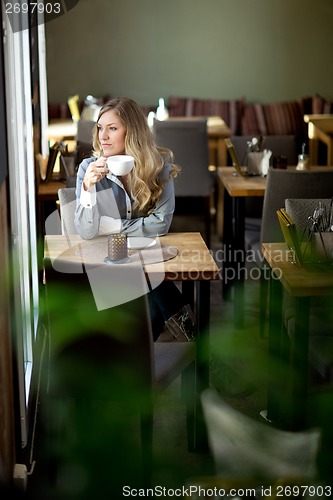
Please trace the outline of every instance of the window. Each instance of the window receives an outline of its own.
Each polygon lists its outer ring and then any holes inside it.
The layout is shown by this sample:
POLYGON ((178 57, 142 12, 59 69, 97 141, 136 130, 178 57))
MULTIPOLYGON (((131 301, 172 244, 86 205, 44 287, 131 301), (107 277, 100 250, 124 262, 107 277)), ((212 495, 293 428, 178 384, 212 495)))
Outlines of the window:
MULTIPOLYGON (((31 46, 30 29, 19 30, 20 26, 29 26, 27 14, 22 12, 16 21, 21 24, 13 30, 7 16, 3 12, 4 28, 4 51, 5 85, 7 112, 8 161, 11 227, 11 237, 13 280, 13 318, 14 347, 17 353, 18 377, 20 400, 21 441, 23 446, 27 445, 28 431, 28 408, 33 362, 33 348, 38 326, 38 299, 39 295, 35 201, 35 171, 33 130, 31 46)), ((45 56, 42 51, 38 71, 45 72, 45 56)), ((46 100, 46 77, 44 73, 42 83, 42 97, 46 100)), ((43 40, 44 36, 43 25, 39 25, 38 30, 39 39, 43 40)), ((42 117, 47 119, 46 106, 44 102, 42 117)))

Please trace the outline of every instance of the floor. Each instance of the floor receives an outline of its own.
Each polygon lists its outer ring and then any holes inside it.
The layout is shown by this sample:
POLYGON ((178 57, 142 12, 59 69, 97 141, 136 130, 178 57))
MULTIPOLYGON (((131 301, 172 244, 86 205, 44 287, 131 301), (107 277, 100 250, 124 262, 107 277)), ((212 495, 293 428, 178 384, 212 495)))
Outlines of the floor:
MULTIPOLYGON (((244 321, 244 327, 240 329, 234 327, 234 317, 235 313, 233 299, 227 302, 222 299, 222 282, 211 282, 211 350, 214 354, 214 361, 210 371, 210 386, 215 390, 231 405, 252 418, 263 421, 260 412, 265 409, 266 399, 266 366, 267 338, 260 338, 258 322, 259 318, 259 284, 257 280, 250 279, 246 281, 244 321)), ((188 453, 186 443, 186 425, 184 419, 184 411, 180 405, 179 392, 179 380, 160 397, 161 408, 157 415, 155 425, 156 437, 156 452, 161 454, 164 458, 165 466, 156 470, 154 476, 154 484, 166 484, 170 487, 175 487, 196 481, 198 477, 209 476, 215 473, 214 465, 210 452, 204 453, 188 453)), ((219 267, 221 267, 219 260, 221 245, 216 233, 212 230, 211 241, 211 247, 212 253, 219 267)), ((183 217, 178 217, 175 227, 181 230, 189 226, 189 222, 183 217)), ((202 227, 198 218, 192 227, 202 227)))
MULTIPOLYGON (((246 281, 244 328, 238 330, 234 326, 234 314, 233 299, 227 302, 223 300, 221 282, 211 283, 211 350, 214 354, 214 362, 210 375, 210 385, 221 394, 223 398, 236 408, 255 419, 261 420, 260 411, 265 409, 266 395, 265 381, 266 377, 266 363, 267 339, 260 339, 258 325, 258 280, 250 279, 246 281)), ((212 457, 208 449, 203 452, 188 452, 187 447, 185 412, 180 397, 180 381, 176 380, 159 398, 155 407, 154 428, 154 460, 152 485, 171 489, 184 486, 199 477, 213 475, 215 471, 212 457)), ((35 472, 29 479, 28 497, 34 499, 74 499, 92 498, 84 492, 84 487, 79 491, 71 489, 72 478, 80 476, 80 470, 68 469, 62 479, 63 485, 50 487, 48 472, 43 465, 43 453, 40 449, 45 449, 42 436, 38 436, 37 443, 35 472)), ((114 491, 116 463, 122 460, 118 449, 111 449, 105 458, 106 464, 105 471, 96 471, 96 475, 104 475, 95 479, 96 495, 99 499, 124 497, 114 491)), ((175 217, 172 230, 204 231, 204 224, 199 215, 191 219, 183 216, 175 217)), ((220 268, 219 253, 221 246, 213 227, 211 238, 212 253, 220 268)), ((129 460, 127 483, 129 488, 137 484, 131 476, 131 465, 129 460)))

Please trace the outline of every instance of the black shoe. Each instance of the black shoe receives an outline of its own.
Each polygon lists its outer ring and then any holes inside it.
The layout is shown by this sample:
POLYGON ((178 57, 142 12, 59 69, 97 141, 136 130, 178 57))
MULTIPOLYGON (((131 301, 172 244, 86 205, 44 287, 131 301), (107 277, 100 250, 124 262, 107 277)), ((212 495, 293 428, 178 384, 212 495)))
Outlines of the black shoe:
POLYGON ((168 329, 179 342, 191 342, 195 340, 196 328, 196 319, 194 313, 189 305, 185 305, 181 310, 166 321, 165 324, 168 329))

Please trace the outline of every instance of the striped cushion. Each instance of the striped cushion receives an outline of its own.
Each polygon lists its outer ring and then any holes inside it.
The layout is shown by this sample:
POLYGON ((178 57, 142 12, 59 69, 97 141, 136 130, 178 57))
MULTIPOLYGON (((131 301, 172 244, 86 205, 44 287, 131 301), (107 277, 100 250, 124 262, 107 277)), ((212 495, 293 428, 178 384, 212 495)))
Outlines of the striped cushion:
POLYGON ((221 116, 227 124, 231 130, 231 135, 265 136, 270 135, 293 135, 297 136, 303 140, 307 137, 307 126, 304 121, 304 114, 320 114, 324 113, 333 114, 333 100, 327 99, 319 95, 298 100, 263 104, 257 103, 246 105, 244 97, 238 100, 202 99, 170 96, 168 105, 170 116, 221 116))
POLYGON ((242 122, 242 134, 255 136, 278 135, 295 135, 301 137, 306 137, 306 127, 303 116, 304 114, 302 101, 290 101, 286 102, 263 104, 255 103, 247 106, 244 111, 242 122))
POLYGON ((267 135, 267 129, 265 117, 263 110, 262 104, 255 103, 247 106, 246 107, 243 114, 241 131, 242 135, 257 136, 263 136, 267 135))
POLYGON ((267 130, 267 135, 286 135, 291 134, 299 136, 305 135, 305 127, 303 107, 301 101, 288 101, 290 102, 285 102, 266 104, 263 105, 263 110, 266 122, 267 130))
POLYGON ((187 98, 181 97, 170 97, 168 100, 168 108, 169 116, 178 117, 186 116, 186 106, 187 98))
POLYGON ((232 100, 221 100, 173 97, 169 97, 168 107, 170 116, 220 116, 225 122, 231 130, 231 134, 235 135, 240 133, 241 119, 244 106, 244 99, 232 100))
POLYGON ((315 114, 332 114, 333 112, 333 101, 328 99, 326 99, 319 95, 315 95, 312 100, 312 113, 315 114))

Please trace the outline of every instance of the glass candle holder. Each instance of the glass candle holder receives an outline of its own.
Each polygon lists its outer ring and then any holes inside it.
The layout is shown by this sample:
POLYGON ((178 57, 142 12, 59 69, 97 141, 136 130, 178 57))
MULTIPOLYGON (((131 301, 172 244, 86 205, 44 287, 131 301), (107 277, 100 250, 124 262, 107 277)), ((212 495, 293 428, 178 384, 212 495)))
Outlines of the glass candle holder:
POLYGON ((302 154, 298 155, 298 163, 296 169, 299 170, 305 170, 310 169, 309 158, 310 157, 306 154, 302 154))
POLYGON ((115 233, 109 235, 108 240, 108 258, 112 261, 117 261, 125 259, 128 257, 127 238, 126 234, 115 233))

